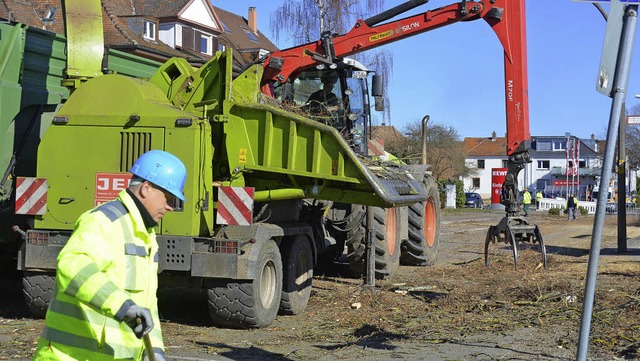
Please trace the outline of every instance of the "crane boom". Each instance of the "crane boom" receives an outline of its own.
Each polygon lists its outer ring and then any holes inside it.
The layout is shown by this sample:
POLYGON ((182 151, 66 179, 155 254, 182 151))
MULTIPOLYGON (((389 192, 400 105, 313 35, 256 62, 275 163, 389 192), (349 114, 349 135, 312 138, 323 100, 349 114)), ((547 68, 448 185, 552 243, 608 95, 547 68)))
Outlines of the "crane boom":
POLYGON ((298 74, 302 71, 321 63, 333 63, 341 58, 371 49, 459 22, 483 19, 489 24, 499 38, 504 50, 505 91, 507 120, 507 155, 522 153, 521 145, 530 139, 527 94, 528 90, 526 54, 526 28, 524 0, 466 1, 448 5, 422 13, 382 24, 377 23, 427 2, 413 0, 366 20, 358 20, 350 31, 342 35, 323 34, 321 40, 271 53, 263 64, 265 70, 262 82, 264 93, 269 94, 270 90, 267 84, 274 82, 282 83, 298 74))

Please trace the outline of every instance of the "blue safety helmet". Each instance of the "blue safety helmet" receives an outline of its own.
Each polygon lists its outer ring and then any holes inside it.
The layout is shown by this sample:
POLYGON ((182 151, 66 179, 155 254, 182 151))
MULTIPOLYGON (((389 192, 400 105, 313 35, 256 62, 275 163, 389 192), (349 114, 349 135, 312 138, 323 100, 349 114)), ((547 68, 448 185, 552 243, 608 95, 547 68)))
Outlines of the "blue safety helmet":
POLYGON ((154 184, 155 185, 162 188, 183 201, 186 201, 182 190, 186 181, 186 168, 180 159, 170 153, 159 150, 151 150, 141 155, 132 166, 130 172, 139 177, 154 184))

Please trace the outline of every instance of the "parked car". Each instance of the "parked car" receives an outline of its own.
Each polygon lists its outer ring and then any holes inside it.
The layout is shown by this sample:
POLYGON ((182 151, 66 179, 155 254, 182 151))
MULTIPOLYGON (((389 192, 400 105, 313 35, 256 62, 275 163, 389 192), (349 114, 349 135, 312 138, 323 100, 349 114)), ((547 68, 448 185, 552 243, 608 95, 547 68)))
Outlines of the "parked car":
POLYGON ((481 196, 477 193, 471 192, 466 192, 465 195, 466 198, 465 203, 465 207, 479 208, 483 208, 483 200, 481 196))

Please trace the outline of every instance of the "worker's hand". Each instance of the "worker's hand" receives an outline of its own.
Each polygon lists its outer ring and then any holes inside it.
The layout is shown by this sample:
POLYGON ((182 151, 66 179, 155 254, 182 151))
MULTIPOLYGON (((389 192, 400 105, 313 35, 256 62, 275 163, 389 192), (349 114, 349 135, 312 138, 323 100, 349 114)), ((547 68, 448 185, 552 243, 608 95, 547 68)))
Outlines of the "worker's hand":
MULTIPOLYGON (((154 355, 155 361, 166 361, 166 359, 163 351, 158 349, 154 349, 154 355)), ((149 359, 145 352, 143 359, 143 361, 149 361, 149 359)))
POLYGON ((136 337, 141 338, 152 330, 154 326, 152 317, 151 313, 149 309, 133 304, 127 309, 124 315, 123 320, 135 333, 136 337))

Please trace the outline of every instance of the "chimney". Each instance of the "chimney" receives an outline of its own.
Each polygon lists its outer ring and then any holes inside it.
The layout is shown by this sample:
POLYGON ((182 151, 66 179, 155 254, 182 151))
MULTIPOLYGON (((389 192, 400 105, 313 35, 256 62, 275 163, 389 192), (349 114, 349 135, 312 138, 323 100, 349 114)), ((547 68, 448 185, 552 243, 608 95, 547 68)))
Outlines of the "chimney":
POLYGON ((248 25, 250 29, 253 33, 257 34, 258 30, 257 25, 257 14, 256 7, 249 7, 248 14, 248 25))
POLYGON ((591 136, 591 140, 594 141, 595 140, 595 136, 592 132, 591 136))
POLYGON ((491 141, 496 141, 496 139, 497 135, 495 131, 493 131, 492 134, 491 141))

